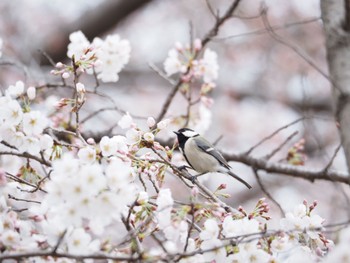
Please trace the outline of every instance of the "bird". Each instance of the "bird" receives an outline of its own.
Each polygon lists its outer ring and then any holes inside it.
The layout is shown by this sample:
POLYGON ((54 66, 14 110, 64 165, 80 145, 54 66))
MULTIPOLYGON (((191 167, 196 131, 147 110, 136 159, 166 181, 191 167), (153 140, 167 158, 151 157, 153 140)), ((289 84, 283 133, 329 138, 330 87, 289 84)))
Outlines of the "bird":
POLYGON ((190 165, 192 169, 199 173, 199 175, 210 172, 215 172, 227 174, 231 176, 243 184, 251 190, 252 186, 244 180, 232 172, 230 166, 220 152, 208 141, 198 133, 191 129, 187 128, 182 128, 177 131, 173 131, 177 136, 179 148, 187 162, 190 165))

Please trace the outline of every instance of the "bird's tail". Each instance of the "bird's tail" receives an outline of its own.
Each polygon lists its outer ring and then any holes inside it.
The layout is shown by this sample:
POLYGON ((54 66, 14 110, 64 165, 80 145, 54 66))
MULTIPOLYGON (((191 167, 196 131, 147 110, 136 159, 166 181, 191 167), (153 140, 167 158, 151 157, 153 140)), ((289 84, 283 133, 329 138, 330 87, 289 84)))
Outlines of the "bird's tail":
POLYGON ((228 174, 239 181, 243 184, 248 188, 251 189, 252 187, 251 185, 241 178, 229 170, 230 171, 227 171, 228 174))

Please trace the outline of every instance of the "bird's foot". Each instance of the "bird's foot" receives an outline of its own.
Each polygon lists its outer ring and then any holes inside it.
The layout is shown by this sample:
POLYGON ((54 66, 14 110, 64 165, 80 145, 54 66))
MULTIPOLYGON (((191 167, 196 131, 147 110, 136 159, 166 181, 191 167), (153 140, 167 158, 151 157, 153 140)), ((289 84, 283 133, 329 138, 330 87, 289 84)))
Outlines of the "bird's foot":
POLYGON ((190 179, 191 183, 194 184, 195 184, 195 183, 197 179, 197 175, 192 175, 190 179))
POLYGON ((183 170, 187 170, 188 168, 192 168, 186 165, 182 165, 177 167, 178 169, 178 170, 182 171, 183 170))

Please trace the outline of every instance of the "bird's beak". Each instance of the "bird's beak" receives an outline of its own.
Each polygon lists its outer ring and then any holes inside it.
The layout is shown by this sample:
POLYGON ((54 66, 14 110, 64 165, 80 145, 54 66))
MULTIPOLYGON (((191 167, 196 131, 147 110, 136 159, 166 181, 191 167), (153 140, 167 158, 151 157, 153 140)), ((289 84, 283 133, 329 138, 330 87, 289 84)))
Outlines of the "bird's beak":
POLYGON ((178 135, 180 134, 176 131, 172 131, 177 135, 178 135))

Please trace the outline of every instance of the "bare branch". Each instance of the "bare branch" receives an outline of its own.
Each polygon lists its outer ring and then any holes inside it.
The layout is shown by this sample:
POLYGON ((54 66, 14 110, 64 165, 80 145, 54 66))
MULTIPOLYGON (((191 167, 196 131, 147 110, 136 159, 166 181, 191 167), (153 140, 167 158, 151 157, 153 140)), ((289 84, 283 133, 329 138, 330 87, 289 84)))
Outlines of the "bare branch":
POLYGON ((266 160, 262 158, 256 158, 249 155, 249 156, 244 153, 242 154, 231 154, 223 153, 223 155, 227 161, 234 161, 243 163, 255 169, 259 170, 263 170, 267 172, 285 175, 292 177, 298 178, 302 178, 308 180, 312 182, 316 180, 323 180, 348 184, 350 184, 348 180, 348 174, 344 173, 333 171, 316 170, 314 169, 291 165, 271 162, 266 160))
MULTIPOLYGON (((210 40, 218 34, 219 30, 219 28, 223 25, 225 21, 229 19, 238 6, 240 0, 234 0, 223 16, 217 18, 216 22, 212 29, 207 33, 201 41, 203 47, 207 44, 208 44, 210 40)), ((177 93, 182 84, 182 80, 180 79, 174 86, 163 105, 159 114, 157 118, 156 117, 156 122, 158 122, 162 120, 166 114, 168 110, 173 99, 177 93)))
POLYGON ((244 153, 247 155, 251 154, 251 152, 268 140, 272 138, 281 131, 288 128, 293 125, 299 122, 304 120, 305 118, 306 117, 302 117, 297 119, 296 120, 289 123, 279 128, 271 134, 264 138, 244 153))
MULTIPOLYGON (((279 30, 283 30, 292 27, 316 22, 320 20, 322 18, 318 17, 314 17, 316 18, 309 18, 304 20, 293 22, 288 23, 281 25, 270 26, 270 29, 266 28, 262 28, 249 32, 230 36, 216 37, 211 40, 215 42, 218 41, 222 41, 237 38, 249 36, 254 36, 269 33, 269 30, 277 31, 279 30)), ((261 13, 260 15, 256 17, 261 17, 261 13)))
POLYGON ((291 49, 305 61, 331 83, 333 83, 331 79, 326 72, 322 69, 301 49, 297 46, 285 40, 277 34, 271 26, 267 16, 267 9, 266 7, 262 7, 262 19, 266 28, 267 28, 269 35, 278 42, 290 48, 291 49))
POLYGON ((265 187, 263 184, 258 172, 256 169, 253 169, 254 174, 257 180, 258 184, 260 188, 271 201, 277 206, 280 211, 282 216, 285 217, 285 213, 281 206, 277 200, 273 198, 273 197, 265 187))

